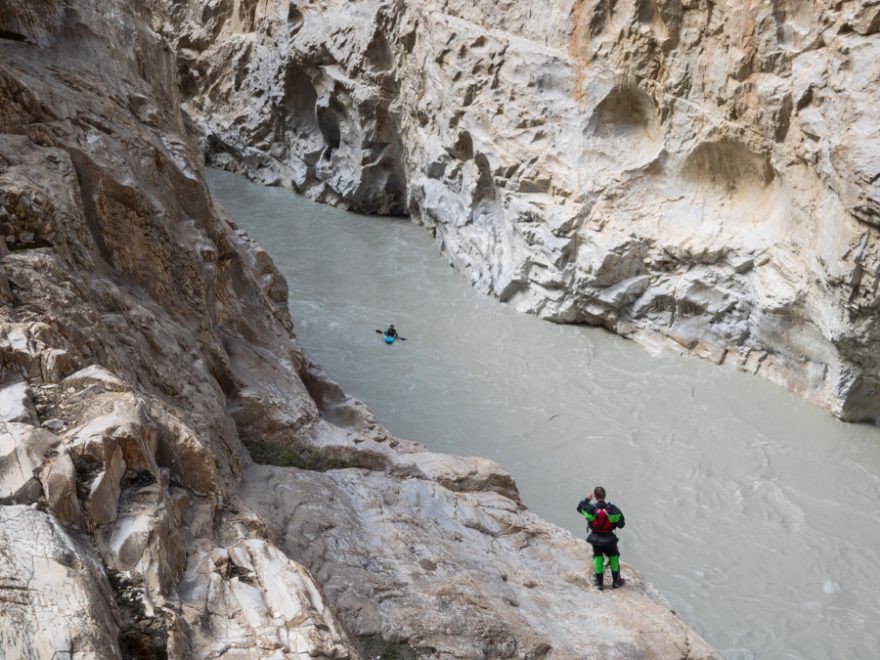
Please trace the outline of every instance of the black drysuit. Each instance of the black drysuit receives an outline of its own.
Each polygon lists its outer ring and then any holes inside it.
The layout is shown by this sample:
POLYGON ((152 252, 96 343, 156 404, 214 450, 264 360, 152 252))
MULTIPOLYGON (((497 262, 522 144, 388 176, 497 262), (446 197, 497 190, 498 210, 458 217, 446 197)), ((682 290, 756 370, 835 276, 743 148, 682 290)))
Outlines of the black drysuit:
POLYGON ((618 539, 613 530, 625 527, 625 517, 619 508, 614 504, 600 500, 594 504, 588 499, 584 499, 577 506, 577 511, 587 519, 590 533, 586 540, 592 545, 594 557, 594 567, 597 584, 601 589, 604 570, 604 556, 608 556, 614 580, 614 587, 624 583, 619 578, 619 558, 618 539))

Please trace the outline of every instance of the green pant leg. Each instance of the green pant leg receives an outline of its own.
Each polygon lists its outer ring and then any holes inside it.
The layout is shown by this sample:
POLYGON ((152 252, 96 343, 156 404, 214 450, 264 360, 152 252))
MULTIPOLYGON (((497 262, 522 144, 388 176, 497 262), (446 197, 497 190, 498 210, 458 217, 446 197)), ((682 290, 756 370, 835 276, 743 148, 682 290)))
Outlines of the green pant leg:
POLYGON ((604 571, 604 557, 601 555, 597 556, 594 556, 594 572, 597 574, 602 574, 604 571))
POLYGON ((619 555, 614 555, 610 557, 610 564, 612 572, 619 572, 619 555))

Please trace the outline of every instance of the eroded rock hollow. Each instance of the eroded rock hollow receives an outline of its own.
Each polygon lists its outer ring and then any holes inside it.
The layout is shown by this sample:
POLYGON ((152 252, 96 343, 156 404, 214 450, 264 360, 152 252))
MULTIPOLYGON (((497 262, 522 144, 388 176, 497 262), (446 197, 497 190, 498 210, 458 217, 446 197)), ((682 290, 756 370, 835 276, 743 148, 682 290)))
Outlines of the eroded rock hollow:
POLYGON ((770 378, 849 421, 878 420, 878 270, 880 266, 880 168, 876 110, 880 96, 880 6, 874 1, 729 3, 671 0, 556 0, 552 2, 364 0, 191 2, 186 4, 152 0, 160 8, 154 26, 174 43, 186 109, 202 132, 203 147, 211 162, 270 184, 288 185, 318 200, 372 213, 406 213, 432 231, 450 259, 480 289, 553 321, 596 324, 652 344, 657 341, 770 378))

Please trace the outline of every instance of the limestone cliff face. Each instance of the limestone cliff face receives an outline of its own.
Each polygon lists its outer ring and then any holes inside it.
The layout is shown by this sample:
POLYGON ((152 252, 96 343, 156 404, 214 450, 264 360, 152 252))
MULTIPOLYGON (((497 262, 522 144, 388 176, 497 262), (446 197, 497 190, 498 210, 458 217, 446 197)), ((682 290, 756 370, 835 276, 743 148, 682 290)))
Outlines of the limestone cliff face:
POLYGON ((248 437, 292 443, 319 423, 319 412, 298 375, 308 364, 291 337, 285 285, 265 254, 246 240, 213 204, 201 177, 200 156, 186 136, 179 110, 173 54, 144 23, 136 4, 118 0, 105 3, 0 3, 0 251, 0 516, 0 582, 7 597, 0 597, 0 657, 47 658, 70 652, 74 658, 216 655, 236 649, 273 649, 277 657, 309 651, 329 657, 351 655, 355 648, 305 569, 292 563, 262 534, 253 531, 229 502, 238 489, 248 437), (210 584, 211 595, 178 586, 188 578, 210 584))
MULTIPOLYGON (((214 205, 203 183, 200 158, 180 112, 175 55, 145 21, 143 3, 127 0, 23 3, 0 1, 0 406, 0 656, 20 658, 358 658, 389 645, 416 657, 714 658, 716 653, 672 614, 657 593, 627 566, 625 591, 603 595, 589 585, 590 557, 583 542, 533 516, 522 506, 511 478, 490 461, 431 454, 415 443, 389 437, 362 405, 343 394, 296 346, 286 305, 287 288, 268 257, 214 205)), ((377 163, 360 165, 354 189, 323 187, 327 200, 364 197, 363 207, 393 212, 404 204, 399 141, 375 142, 377 163)), ((309 135, 292 119, 277 141, 303 151, 335 134, 327 118, 309 135)), ((201 18, 223 15, 244 28, 255 20, 254 4, 207 3, 201 18)), ((377 132, 387 120, 366 93, 359 109, 377 132)), ((303 166, 308 188, 328 174, 303 166)), ((293 7, 280 16, 289 30, 299 21, 293 7)), ((337 158, 352 157, 343 145, 341 120, 337 158)))
POLYGON ((203 146, 213 163, 243 171, 265 183, 290 185, 316 199, 374 213, 406 213, 433 231, 452 262, 482 290, 553 321, 597 324, 649 343, 660 340, 720 363, 729 363, 777 381, 847 420, 878 420, 878 274, 880 270, 880 156, 877 147, 877 108, 880 101, 880 5, 875 1, 727 3, 671 0, 558 0, 546 3, 377 0, 192 2, 185 6, 154 0, 164 10, 156 25, 176 46, 186 109, 203 131, 203 146))

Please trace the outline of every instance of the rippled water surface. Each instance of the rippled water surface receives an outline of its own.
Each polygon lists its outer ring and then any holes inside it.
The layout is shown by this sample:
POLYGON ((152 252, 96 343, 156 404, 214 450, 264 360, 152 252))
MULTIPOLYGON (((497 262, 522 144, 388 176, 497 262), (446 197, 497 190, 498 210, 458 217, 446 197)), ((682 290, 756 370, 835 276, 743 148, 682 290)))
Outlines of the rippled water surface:
POLYGON ((301 344, 349 392, 365 401, 393 434, 420 441, 436 451, 482 455, 496 460, 515 476, 528 507, 582 538, 584 529, 574 505, 592 485, 602 484, 627 516, 628 526, 620 533, 622 558, 646 575, 666 595, 674 610, 729 658, 880 658, 880 428, 844 424, 772 384, 691 358, 669 354, 651 355, 633 343, 596 329, 554 325, 520 313, 474 291, 462 276, 449 267, 428 233, 404 220, 358 216, 310 202, 281 189, 265 189, 232 174, 209 172, 210 188, 246 231, 269 251, 290 283, 290 305, 301 344), (387 347, 373 330, 393 321, 407 341, 387 347))

